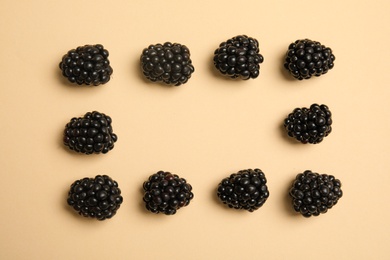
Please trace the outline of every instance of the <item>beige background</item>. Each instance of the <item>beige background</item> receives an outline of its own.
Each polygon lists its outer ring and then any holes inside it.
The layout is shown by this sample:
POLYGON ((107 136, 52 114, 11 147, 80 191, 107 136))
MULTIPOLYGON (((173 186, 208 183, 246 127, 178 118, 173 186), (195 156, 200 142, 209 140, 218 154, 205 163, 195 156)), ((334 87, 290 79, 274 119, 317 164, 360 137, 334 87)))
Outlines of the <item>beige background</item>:
POLYGON ((312 259, 390 259, 389 237, 390 227, 389 193, 390 177, 389 167, 390 127, 389 48, 390 2, 386 0, 368 1, 124 1, 53 1, 1 0, 0 5, 0 57, 1 175, 0 202, 1 208, 0 259, 312 259), (73 180, 107 173, 118 182, 125 200, 114 219, 102 222, 84 218, 74 213, 66 204, 66 195, 73 180), (190 82, 180 87, 167 87, 146 82, 139 71, 139 56, 145 46, 166 41, 178 42, 189 46, 195 70, 190 82), (306 219, 292 212, 287 191, 296 174, 307 169, 335 175, 342 181, 344 194, 338 205, 325 214, 315 218, 306 219), (105 155, 87 156, 70 152, 62 146, 62 130, 70 118, 96 109, 113 117, 113 127, 119 138, 113 151, 105 155), (246 81, 233 81, 220 77, 212 67, 212 56, 219 43, 238 34, 246 34, 259 40, 261 51, 265 58, 259 79, 246 81), (78 45, 102 43, 109 51, 114 72, 110 83, 97 87, 78 87, 70 85, 61 77, 58 64, 63 54, 78 45), (238 170, 257 167, 264 171, 269 183, 270 197, 263 207, 254 213, 230 210, 219 203, 214 190, 221 179, 238 170), (195 197, 189 206, 180 210, 175 216, 154 215, 143 209, 141 187, 144 180, 158 170, 170 171, 184 177, 193 185, 195 197), (333 49, 336 57, 335 68, 326 75, 306 81, 292 80, 282 69, 282 60, 289 43, 302 37, 319 41, 333 49), (334 114, 334 132, 319 145, 302 145, 287 138, 280 126, 285 116, 296 107, 308 106, 313 103, 326 103, 334 114))

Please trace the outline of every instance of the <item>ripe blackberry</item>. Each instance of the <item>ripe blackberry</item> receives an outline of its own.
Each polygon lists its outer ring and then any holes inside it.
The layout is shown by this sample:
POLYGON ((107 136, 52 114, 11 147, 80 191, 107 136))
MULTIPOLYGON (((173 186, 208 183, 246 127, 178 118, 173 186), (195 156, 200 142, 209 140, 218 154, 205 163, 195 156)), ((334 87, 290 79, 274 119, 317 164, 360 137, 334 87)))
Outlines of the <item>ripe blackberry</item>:
POLYGON ((287 131, 289 136, 295 138, 302 143, 306 144, 307 143, 316 144, 322 142, 324 137, 328 136, 332 130, 332 122, 331 113, 328 107, 325 105, 312 104, 309 108, 297 108, 293 110, 284 121, 284 126, 287 131))
POLYGON ((98 175, 94 178, 84 178, 76 181, 70 186, 70 190, 68 193, 67 203, 75 209, 81 216, 95 218, 99 220, 103 220, 108 219, 114 216, 119 208, 123 200, 121 195, 121 191, 118 186, 118 183, 106 175, 98 175))
POLYGON ((64 145, 69 147, 70 149, 80 153, 89 154, 95 153, 97 154, 102 153, 104 154, 113 149, 114 143, 118 140, 117 135, 113 133, 113 130, 111 125, 112 121, 111 117, 99 112, 95 111, 86 113, 83 117, 75 118, 77 117, 72 118, 70 122, 66 124, 63 139, 64 145))
POLYGON ((341 189, 341 182, 332 175, 320 174, 307 170, 306 171, 297 175, 288 194, 292 197, 293 206, 295 211, 301 213, 305 217, 317 216, 322 213, 326 213, 332 207, 337 204, 338 200, 342 197, 343 193, 341 189))
POLYGON ((221 201, 225 204, 230 208, 239 209, 244 209, 252 212, 260 208, 265 202, 269 196, 269 192, 266 184, 267 182, 266 178, 263 172, 259 169, 250 169, 246 170, 242 170, 237 173, 231 174, 230 177, 225 178, 220 182, 218 186, 217 195, 221 201))
POLYGON ((192 187, 185 179, 181 178, 177 175, 169 172, 159 171, 149 177, 147 181, 145 181, 143 185, 144 192, 143 200, 146 205, 146 209, 154 213, 159 213, 161 212, 167 215, 172 215, 176 213, 176 211, 182 207, 187 206, 193 198, 192 187))
POLYGON ((318 42, 307 39, 297 40, 289 45, 287 53, 285 58, 284 67, 290 72, 292 76, 299 80, 312 78, 310 77, 314 76, 319 76, 326 73, 334 67, 334 63, 335 57, 332 53, 332 50, 318 42))
POLYGON ((151 45, 147 48, 144 49, 140 58, 142 72, 146 78, 153 82, 163 82, 170 85, 178 86, 185 83, 190 79, 191 75, 194 71, 194 67, 190 58, 190 51, 186 46, 178 43, 174 43, 166 42, 167 43, 151 45))
POLYGON ((215 67, 224 75, 228 76, 232 78, 240 78, 244 80, 253 79, 258 77, 260 73, 260 65, 264 60, 263 56, 259 52, 259 45, 257 40, 253 38, 249 37, 245 35, 239 35, 221 43, 214 53, 214 57, 213 59, 215 67))
POLYGON ((63 56, 59 66, 62 71, 63 76, 65 76, 72 83, 76 83, 79 85, 85 84, 86 85, 93 85, 98 86, 98 85, 107 83, 110 79, 113 70, 108 59, 109 53, 100 43, 96 45, 87 45, 78 47, 75 49, 70 50, 63 56))

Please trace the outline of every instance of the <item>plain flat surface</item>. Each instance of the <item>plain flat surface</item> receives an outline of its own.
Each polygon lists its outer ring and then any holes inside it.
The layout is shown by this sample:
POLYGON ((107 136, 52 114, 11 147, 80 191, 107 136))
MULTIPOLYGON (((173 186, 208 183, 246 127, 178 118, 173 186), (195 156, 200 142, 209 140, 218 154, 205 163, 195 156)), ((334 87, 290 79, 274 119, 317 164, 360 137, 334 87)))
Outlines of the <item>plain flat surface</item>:
POLYGON ((0 200, 1 210, 0 259, 319 259, 390 259, 389 238, 390 229, 389 190, 390 104, 389 71, 389 1, 172 1, 16 1, 2 0, 0 4, 0 55, 1 177, 0 200), (66 195, 73 180, 105 173, 118 181, 125 201, 114 218, 103 222, 78 216, 66 204, 66 195), (344 197, 327 214, 307 220, 293 212, 286 192, 296 174, 307 169, 335 175, 343 184, 344 197), (139 56, 145 46, 166 41, 183 43, 190 49, 195 71, 188 83, 180 87, 168 87, 145 82, 139 68, 139 56), (114 132, 120 137, 114 148, 109 154, 87 156, 68 151, 62 144, 62 130, 70 118, 95 110, 112 116, 114 132), (212 65, 213 52, 221 42, 239 34, 246 34, 259 40, 261 52, 265 58, 259 79, 245 81, 234 81, 218 76, 212 65), (114 72, 110 83, 97 87, 79 87, 68 84, 61 76, 58 65, 64 53, 80 45, 102 43, 110 52, 110 59, 114 72), (260 168, 265 172, 271 196, 261 209, 253 213, 230 210, 218 202, 214 190, 221 179, 236 171, 249 168, 260 168), (143 209, 141 188, 144 180, 158 170, 170 171, 187 179, 193 185, 195 197, 191 204, 173 216, 154 215, 143 209), (282 70, 282 60, 289 44, 302 37, 316 40, 332 48, 336 58, 334 69, 324 76, 306 81, 293 80, 282 70), (320 145, 303 145, 287 138, 280 126, 284 118, 293 108, 308 106, 313 103, 327 104, 333 113, 333 132, 320 145))

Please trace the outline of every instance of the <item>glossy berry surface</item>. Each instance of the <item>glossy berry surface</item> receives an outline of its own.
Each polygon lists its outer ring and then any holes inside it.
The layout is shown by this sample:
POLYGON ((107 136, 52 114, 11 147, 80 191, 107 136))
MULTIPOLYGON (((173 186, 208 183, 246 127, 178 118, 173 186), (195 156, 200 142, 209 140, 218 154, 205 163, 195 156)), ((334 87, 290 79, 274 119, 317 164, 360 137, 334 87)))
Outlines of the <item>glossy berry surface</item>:
POLYGON ((325 46, 318 42, 307 39, 303 39, 301 40, 297 40, 289 45, 286 55, 285 59, 284 66, 290 73, 293 77, 300 80, 305 79, 309 79, 313 76, 320 76, 327 73, 331 69, 334 67, 335 56, 330 48, 325 46))
POLYGON ((112 120, 110 116, 94 111, 86 113, 83 117, 73 118, 66 124, 63 139, 64 145, 77 152, 87 154, 97 154, 101 153, 105 154, 114 148, 114 144, 118 139, 117 135, 113 133, 112 125, 112 120))
POLYGON ((217 195, 220 200, 230 208, 239 209, 243 209, 252 212, 260 208, 266 201, 269 196, 266 177, 263 172, 259 169, 250 169, 246 170, 242 170, 236 173, 230 175, 229 177, 225 178, 219 183, 217 191, 217 195))
POLYGON ((342 197, 343 193, 341 189, 341 182, 332 175, 320 174, 308 170, 297 175, 288 194, 291 196, 294 210, 306 217, 316 216, 325 213, 335 205, 337 204, 338 200, 342 197))
POLYGON ((146 209, 154 213, 163 213, 167 215, 174 215, 179 209, 188 205, 195 195, 192 192, 192 187, 185 179, 181 178, 177 175, 169 172, 159 171, 149 177, 147 181, 145 181, 143 185, 144 193, 143 200, 146 206, 146 209))
POLYGON ((146 78, 153 82, 163 82, 169 85, 180 86, 178 85, 185 84, 190 79, 194 69, 190 56, 190 51, 186 46, 178 43, 174 43, 166 42, 167 43, 151 45, 144 49, 140 58, 142 72, 146 78))
POLYGON ((292 137, 305 144, 307 143, 316 144, 322 142, 324 138, 330 134, 332 130, 332 113, 326 105, 311 104, 310 108, 297 108, 293 110, 284 121, 284 126, 289 136, 292 137))
POLYGON ((239 35, 221 43, 215 51, 213 60, 215 66, 222 74, 232 78, 239 78, 245 80, 252 78, 253 79, 258 77, 260 73, 260 64, 264 61, 264 57, 259 53, 259 45, 257 40, 253 38, 249 37, 245 35, 239 35))
POLYGON ((116 213, 123 201, 121 194, 121 191, 118 186, 118 183, 108 176, 106 175, 98 175, 94 178, 85 178, 75 181, 70 187, 68 194, 67 203, 82 216, 86 217, 95 218, 99 220, 111 219, 116 213))
POLYGON ((107 83, 110 79, 113 72, 113 70, 108 59, 109 53, 100 43, 95 45, 87 45, 78 47, 75 49, 70 50, 63 56, 59 66, 62 71, 63 76, 67 78, 71 83, 75 83, 79 85, 92 85, 96 86, 107 83))

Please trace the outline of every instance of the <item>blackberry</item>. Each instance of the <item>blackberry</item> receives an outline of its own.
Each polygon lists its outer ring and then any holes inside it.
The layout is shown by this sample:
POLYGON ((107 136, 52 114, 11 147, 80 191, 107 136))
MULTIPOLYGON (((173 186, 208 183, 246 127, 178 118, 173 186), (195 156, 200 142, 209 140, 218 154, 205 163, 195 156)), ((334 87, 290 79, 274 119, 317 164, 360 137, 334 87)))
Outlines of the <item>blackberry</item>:
POLYGON ((317 216, 323 213, 325 213, 335 205, 337 204, 338 200, 342 197, 343 193, 341 189, 341 182, 332 175, 320 174, 307 170, 297 175, 289 191, 289 195, 292 197, 293 207, 295 211, 301 213, 305 217, 317 216))
POLYGON ((95 218, 99 220, 111 219, 116 213, 123 201, 121 194, 121 191, 118 186, 118 183, 106 175, 98 175, 94 178, 85 178, 75 181, 70 187, 68 194, 67 203, 82 216, 87 217, 95 218))
POLYGON ((70 149, 80 153, 89 154, 95 153, 97 154, 102 153, 104 154, 113 149, 114 145, 118 138, 114 133, 111 125, 112 121, 111 117, 99 112, 96 111, 92 112, 87 112, 83 117, 75 118, 77 117, 72 118, 70 122, 66 124, 63 139, 64 145, 69 147, 70 149))
POLYGON ((289 45, 286 55, 285 59, 284 66, 290 73, 293 77, 300 80, 304 79, 308 79, 314 76, 320 76, 326 73, 334 67, 335 56, 333 54, 331 49, 325 46, 318 42, 307 39, 297 40, 289 45))
POLYGON ((86 85, 92 85, 96 86, 107 83, 110 79, 110 77, 113 72, 113 70, 108 59, 109 53, 100 43, 95 45, 87 45, 78 47, 75 49, 70 50, 63 56, 59 66, 62 71, 63 76, 65 76, 71 83, 75 83, 79 85, 85 84, 86 85))
POLYGON ((186 83, 190 79, 191 75, 194 71, 194 67, 190 58, 190 51, 186 46, 178 43, 165 42, 164 44, 159 44, 151 45, 144 49, 140 58, 142 72, 146 78, 153 82, 163 82, 170 85, 178 86, 186 83))
POLYGON ((221 201, 225 204, 230 208, 239 209, 244 209, 252 212, 260 208, 266 201, 269 196, 269 192, 266 184, 267 182, 266 178, 263 172, 259 169, 250 169, 246 170, 242 170, 236 173, 231 174, 230 177, 225 178, 219 183, 217 191, 217 195, 221 201))
POLYGON ((177 210, 188 205, 194 196, 192 192, 192 187, 185 179, 181 178, 177 175, 169 172, 159 171, 149 177, 147 181, 145 181, 143 185, 144 192, 143 200, 146 205, 146 209, 154 213, 159 213, 161 212, 167 215, 171 215, 176 214, 177 210))
POLYGON ((306 144, 307 143, 316 144, 322 142, 324 137, 328 136, 332 130, 332 122, 331 113, 328 107, 325 105, 312 104, 309 108, 297 108, 293 110, 284 121, 284 126, 289 136, 293 137, 302 143, 306 144))
POLYGON ((257 40, 253 38, 249 37, 245 35, 239 35, 221 43, 214 53, 214 57, 213 59, 215 67, 224 75, 228 76, 232 78, 240 78, 244 80, 253 79, 258 77, 260 73, 260 65, 264 60, 263 56, 259 52, 259 45, 257 40))

